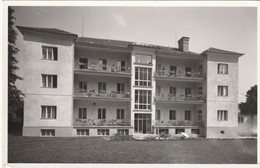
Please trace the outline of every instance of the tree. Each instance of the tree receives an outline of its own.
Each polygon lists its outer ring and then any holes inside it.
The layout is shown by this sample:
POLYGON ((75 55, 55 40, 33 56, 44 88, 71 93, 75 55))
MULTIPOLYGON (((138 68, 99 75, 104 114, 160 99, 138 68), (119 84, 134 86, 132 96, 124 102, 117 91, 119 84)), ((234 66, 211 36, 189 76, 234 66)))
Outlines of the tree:
POLYGON ((251 116, 252 116, 257 114, 257 85, 254 85, 254 86, 250 88, 251 89, 247 91, 246 98, 246 102, 243 102, 239 104, 239 107, 241 114, 247 114, 251 116))
POLYGON ((10 123, 14 115, 21 115, 23 114, 18 114, 19 112, 21 113, 21 109, 23 109, 23 98, 24 94, 17 88, 15 84, 16 80, 22 80, 21 76, 16 75, 16 70, 20 69, 15 65, 19 62, 18 61, 15 57, 19 50, 16 47, 16 40, 17 34, 15 30, 13 29, 15 17, 13 15, 14 11, 15 10, 10 7, 8 9, 8 120, 10 123))

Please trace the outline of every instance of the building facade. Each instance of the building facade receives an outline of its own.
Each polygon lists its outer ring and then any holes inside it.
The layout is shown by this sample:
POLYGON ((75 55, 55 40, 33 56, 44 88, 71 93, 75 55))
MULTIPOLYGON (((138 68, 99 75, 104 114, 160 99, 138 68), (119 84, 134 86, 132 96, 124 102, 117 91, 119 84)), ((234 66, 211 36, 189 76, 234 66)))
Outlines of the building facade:
POLYGON ((189 37, 182 37, 178 42, 180 47, 176 48, 122 41, 79 37, 75 34, 56 29, 35 28, 16 26, 23 35, 23 53, 24 89, 25 99, 23 136, 99 136, 112 135, 116 133, 133 135, 146 134, 159 134, 163 132, 172 136, 180 136, 183 131, 193 137, 232 137, 237 136, 238 117, 238 59, 243 54, 212 48, 207 50, 200 54, 189 51, 189 37))

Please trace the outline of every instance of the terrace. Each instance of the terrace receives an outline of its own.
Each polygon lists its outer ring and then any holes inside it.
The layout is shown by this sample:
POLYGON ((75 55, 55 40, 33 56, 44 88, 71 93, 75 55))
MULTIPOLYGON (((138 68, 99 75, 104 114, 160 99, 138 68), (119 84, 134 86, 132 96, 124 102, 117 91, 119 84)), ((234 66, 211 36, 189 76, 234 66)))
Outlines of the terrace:
POLYGON ((166 121, 160 120, 156 120, 155 125, 155 127, 200 127, 205 125, 201 122, 189 120, 182 121, 170 120, 166 121))
POLYGON ((131 126, 131 122, 128 120, 118 120, 114 119, 110 120, 98 119, 97 120, 91 119, 75 119, 73 122, 73 126, 76 127, 125 127, 123 126, 127 127, 131 126))
POLYGON ((131 68, 127 66, 119 66, 113 65, 109 66, 105 64, 100 64, 92 63, 88 64, 81 62, 79 62, 78 65, 79 65, 78 68, 75 68, 74 72, 78 74, 87 74, 92 75, 90 74, 97 75, 115 76, 130 77, 131 75, 131 68))
POLYGON ((113 100, 130 101, 131 99, 130 92, 125 92, 127 93, 122 92, 120 93, 116 91, 111 91, 108 93, 104 91, 99 91, 99 93, 97 93, 95 89, 87 91, 79 89, 77 93, 74 96, 74 98, 78 99, 82 99, 97 100, 113 100))
POLYGON ((175 96, 171 94, 166 95, 162 94, 155 96, 155 100, 156 102, 171 103, 192 103, 197 104, 204 103, 205 101, 205 99, 203 95, 181 95, 175 96))

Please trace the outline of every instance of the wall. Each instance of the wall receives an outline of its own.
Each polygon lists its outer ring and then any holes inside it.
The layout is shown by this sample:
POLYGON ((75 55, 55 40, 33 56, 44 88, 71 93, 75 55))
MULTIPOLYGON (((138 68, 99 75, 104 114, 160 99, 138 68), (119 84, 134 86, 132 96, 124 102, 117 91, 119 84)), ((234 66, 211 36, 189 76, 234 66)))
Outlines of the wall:
POLYGON ((25 100, 24 109, 24 124, 23 135, 28 136, 40 136, 40 128, 52 128, 69 130, 71 131, 59 131, 55 134, 58 136, 71 136, 72 130, 72 106, 73 101, 72 97, 73 89, 73 77, 74 47, 73 41, 71 40, 52 37, 45 37, 25 35, 23 45, 23 57, 24 65, 23 69, 24 79, 23 78, 24 89, 23 91, 25 95, 24 102, 25 100), (42 60, 42 46, 58 47, 58 61, 48 60, 42 60), (41 105, 50 105, 57 106, 57 119, 41 119, 41 105), (57 75, 57 88, 42 88, 42 74, 52 74, 57 75))
POLYGON ((207 137, 229 137, 236 136, 235 132, 237 125, 238 103, 238 56, 216 53, 208 53, 207 56, 207 120, 207 127, 206 129, 207 137), (228 121, 217 121, 217 110, 228 110, 228 121), (218 64, 221 63, 228 64, 228 74, 218 74, 218 64), (218 96, 218 86, 228 86, 228 96, 218 96), (220 134, 221 129, 225 131, 225 134, 220 134))

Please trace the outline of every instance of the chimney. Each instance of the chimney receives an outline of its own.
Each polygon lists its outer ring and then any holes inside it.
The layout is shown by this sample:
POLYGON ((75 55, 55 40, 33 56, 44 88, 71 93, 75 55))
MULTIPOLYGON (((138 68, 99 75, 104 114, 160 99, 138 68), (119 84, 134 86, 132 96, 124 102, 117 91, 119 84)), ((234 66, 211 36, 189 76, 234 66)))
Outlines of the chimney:
POLYGON ((184 52, 188 52, 189 50, 189 37, 182 37, 178 42, 179 50, 183 51, 184 52))

